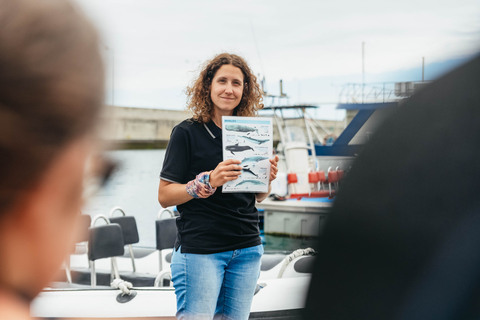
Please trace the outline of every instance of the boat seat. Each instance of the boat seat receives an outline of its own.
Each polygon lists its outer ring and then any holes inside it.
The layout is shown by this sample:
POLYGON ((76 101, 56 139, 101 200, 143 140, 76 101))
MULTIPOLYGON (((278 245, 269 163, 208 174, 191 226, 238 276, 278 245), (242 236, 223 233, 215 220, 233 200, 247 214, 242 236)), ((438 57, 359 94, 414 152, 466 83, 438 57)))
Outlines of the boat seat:
POLYGON ((165 260, 170 263, 171 263, 172 256, 172 252, 170 252, 165 256, 165 260))
MULTIPOLYGON (((93 265, 95 260, 120 256, 124 255, 124 246, 123 231, 119 224, 108 224, 90 228, 89 247, 88 256, 93 265)), ((95 280, 91 277, 92 269, 88 268, 71 270, 74 283, 83 284, 95 283, 99 285, 109 286, 112 280, 112 272, 103 270, 95 270, 95 280)), ((134 286, 138 287, 153 286, 155 279, 154 275, 136 272, 124 271, 118 273, 121 279, 131 282, 134 286)))
POLYGON ((319 182, 320 182, 320 177, 317 172, 314 172, 312 171, 308 173, 308 177, 309 183, 311 183, 315 184, 319 182))
POLYGON ((89 234, 88 257, 90 261, 94 261, 98 259, 104 258, 108 258, 117 256, 121 256, 124 254, 123 235, 122 230, 119 224, 108 224, 89 228, 89 234))
POLYGON ((120 225, 122 232, 124 245, 128 247, 129 252, 132 265, 132 269, 134 272, 136 271, 135 258, 133 250, 132 245, 139 242, 139 235, 136 221, 134 216, 127 216, 125 212, 122 208, 117 206, 111 209, 109 217, 110 223, 116 223, 120 225), (118 217, 112 217, 116 211, 122 212, 122 216, 118 217))
POLYGON ((157 250, 169 249, 174 247, 175 242, 176 238, 176 218, 172 217, 173 218, 167 218, 156 220, 156 246, 157 250))
POLYGON ((262 256, 261 263, 261 271, 267 271, 273 268, 281 262, 286 256, 285 254, 265 254, 262 256))
MULTIPOLYGON (((159 271, 162 271, 163 266, 162 265, 162 250, 167 249, 173 249, 176 239, 177 235, 176 218, 174 217, 165 218, 156 220, 156 249, 159 250, 159 271)), ((171 253, 168 253, 165 258, 167 262, 171 263, 171 253)))
POLYGON ((123 241, 125 245, 134 244, 139 242, 139 237, 138 230, 136 222, 135 217, 131 216, 123 216, 119 217, 109 217, 110 223, 114 224, 115 223, 120 225, 122 231, 123 237, 123 241))
POLYGON ((344 178, 345 174, 344 170, 337 170, 338 174, 338 178, 340 182, 343 178, 344 178))
POLYGON ((339 176, 337 171, 329 171, 328 174, 328 182, 331 183, 335 183, 339 181, 339 176))
POLYGON ((314 256, 308 256, 306 257, 305 257, 296 261, 294 265, 294 270, 299 273, 312 273, 313 271, 314 264, 315 258, 314 256))
POLYGON ((318 177, 318 180, 323 183, 324 182, 328 181, 327 180, 325 174, 326 173, 322 170, 316 172, 318 177))

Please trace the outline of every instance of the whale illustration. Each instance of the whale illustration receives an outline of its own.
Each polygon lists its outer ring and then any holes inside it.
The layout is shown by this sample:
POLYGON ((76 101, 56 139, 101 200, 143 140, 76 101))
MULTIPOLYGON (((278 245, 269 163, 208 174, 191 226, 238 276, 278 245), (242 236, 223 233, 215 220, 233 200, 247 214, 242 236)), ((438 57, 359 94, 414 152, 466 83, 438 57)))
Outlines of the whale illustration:
POLYGON ((258 175, 253 172, 250 168, 247 167, 249 166, 244 166, 242 169, 242 171, 249 173, 250 173, 256 177, 258 177, 258 175))
POLYGON ((245 184, 262 185, 266 185, 266 184, 260 181, 256 180, 245 180, 235 185, 235 187, 245 184))
POLYGON ((252 156, 254 157, 248 157, 243 159, 241 163, 244 164, 244 163, 253 162, 257 162, 269 159, 268 157, 256 156, 252 156))
POLYGON ((229 131, 244 132, 251 132, 256 131, 258 134, 258 129, 256 129, 252 127, 243 125, 231 124, 227 124, 225 127, 225 129, 229 131))
POLYGON ((255 150, 252 147, 248 146, 241 146, 237 143, 238 144, 226 146, 226 150, 231 152, 234 156, 235 155, 234 152, 242 152, 248 150, 255 150))
POLYGON ((265 140, 257 139, 246 136, 239 136, 250 141, 256 144, 262 144, 270 140, 266 139, 268 140, 265 140))

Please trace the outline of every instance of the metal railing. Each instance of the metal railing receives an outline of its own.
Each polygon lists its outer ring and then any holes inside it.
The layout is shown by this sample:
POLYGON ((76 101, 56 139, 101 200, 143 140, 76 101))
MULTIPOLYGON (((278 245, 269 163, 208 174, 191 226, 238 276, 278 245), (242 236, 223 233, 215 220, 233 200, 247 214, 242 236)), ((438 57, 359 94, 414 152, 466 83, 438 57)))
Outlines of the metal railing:
POLYGON ((394 82, 372 83, 348 83, 343 86, 339 94, 339 103, 377 103, 398 101, 402 99, 407 98, 430 82, 423 81, 411 81, 409 82, 394 82))

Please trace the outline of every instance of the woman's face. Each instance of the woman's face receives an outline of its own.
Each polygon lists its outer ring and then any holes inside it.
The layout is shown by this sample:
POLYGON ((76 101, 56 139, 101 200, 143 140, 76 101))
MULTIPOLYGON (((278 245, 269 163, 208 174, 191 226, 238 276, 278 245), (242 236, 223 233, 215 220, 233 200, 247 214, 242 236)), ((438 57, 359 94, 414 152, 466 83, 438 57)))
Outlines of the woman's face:
POLYGON ((222 65, 217 71, 212 81, 210 92, 211 98, 214 105, 214 112, 223 115, 232 115, 234 108, 238 106, 242 97, 244 85, 244 77, 241 69, 232 65, 222 65))

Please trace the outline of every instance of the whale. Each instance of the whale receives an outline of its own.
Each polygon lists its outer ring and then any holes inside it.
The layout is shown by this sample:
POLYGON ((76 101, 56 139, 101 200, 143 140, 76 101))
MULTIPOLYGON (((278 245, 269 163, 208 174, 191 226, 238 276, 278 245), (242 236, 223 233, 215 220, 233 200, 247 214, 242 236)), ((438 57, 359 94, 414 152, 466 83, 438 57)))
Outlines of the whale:
POLYGON ((252 132, 256 131, 258 134, 258 129, 256 129, 252 127, 243 125, 232 124, 228 124, 224 126, 227 131, 246 132, 252 132))
POLYGON ((241 163, 244 164, 244 163, 253 162, 257 162, 269 159, 268 157, 256 156, 252 156, 254 157, 248 157, 243 159, 241 163))
POLYGON ((245 165, 242 169, 242 171, 249 173, 250 173, 256 177, 258 177, 258 175, 254 173, 251 169, 246 166, 245 165))
POLYGON ((255 150, 252 147, 248 146, 241 146, 237 143, 238 144, 226 146, 226 150, 231 152, 234 156, 236 154, 233 152, 242 152, 248 150, 255 150))
POLYGON ((239 136, 250 141, 256 144, 262 144, 269 141, 268 139, 264 140, 252 138, 247 136, 239 136))
POLYGON ((235 187, 245 184, 262 185, 266 185, 266 184, 260 181, 256 180, 246 180, 242 181, 235 185, 235 187))

